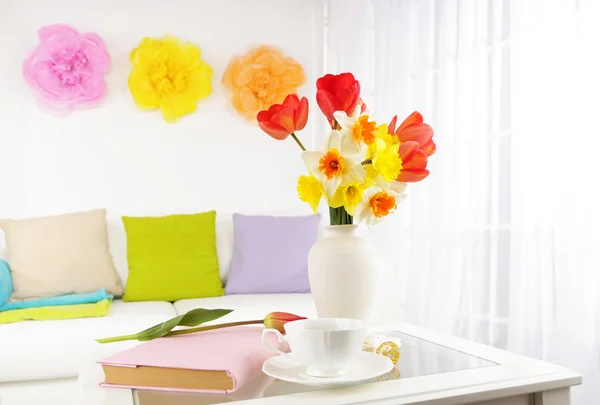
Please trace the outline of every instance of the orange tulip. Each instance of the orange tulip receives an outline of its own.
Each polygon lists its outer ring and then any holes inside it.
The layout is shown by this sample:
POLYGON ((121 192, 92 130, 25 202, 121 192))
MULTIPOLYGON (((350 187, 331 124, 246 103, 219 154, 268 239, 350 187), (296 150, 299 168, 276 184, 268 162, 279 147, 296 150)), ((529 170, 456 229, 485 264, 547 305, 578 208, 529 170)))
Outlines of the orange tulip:
POLYGON ((393 118, 388 126, 388 133, 397 136, 400 142, 414 141, 419 144, 419 149, 424 152, 427 156, 431 156, 436 151, 436 146, 432 139, 434 132, 432 127, 423 122, 423 117, 419 112, 415 111, 404 120, 396 130, 397 115, 393 118))
POLYGON ((428 176, 430 172, 426 169, 428 158, 426 153, 419 149, 419 143, 415 141, 408 141, 400 144, 399 149, 399 155, 402 161, 402 168, 396 180, 402 182, 417 182, 422 180, 428 176))
POLYGON ((308 117, 308 101, 305 96, 300 100, 296 94, 290 94, 285 99, 282 104, 274 104, 267 110, 260 111, 257 115, 258 124, 262 130, 275 139, 282 140, 286 139, 290 134, 303 129, 306 125, 308 117))
POLYGON ((281 312, 272 312, 267 315, 264 319, 264 323, 265 327, 270 328, 277 329, 279 332, 284 333, 284 325, 289 322, 306 319, 305 317, 301 317, 293 314, 281 312))

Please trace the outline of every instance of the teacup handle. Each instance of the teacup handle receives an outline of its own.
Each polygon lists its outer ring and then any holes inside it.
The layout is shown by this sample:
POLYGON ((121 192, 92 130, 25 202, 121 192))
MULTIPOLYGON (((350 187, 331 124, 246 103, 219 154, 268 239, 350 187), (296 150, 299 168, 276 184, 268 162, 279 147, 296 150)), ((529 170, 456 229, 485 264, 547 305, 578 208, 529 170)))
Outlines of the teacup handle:
POLYGON ((263 330, 262 335, 262 343, 270 350, 295 362, 299 361, 289 354, 282 351, 277 348, 269 343, 266 338, 270 333, 277 335, 278 339, 278 343, 281 343, 287 340, 286 339, 285 336, 275 329, 267 329, 269 328, 263 330))

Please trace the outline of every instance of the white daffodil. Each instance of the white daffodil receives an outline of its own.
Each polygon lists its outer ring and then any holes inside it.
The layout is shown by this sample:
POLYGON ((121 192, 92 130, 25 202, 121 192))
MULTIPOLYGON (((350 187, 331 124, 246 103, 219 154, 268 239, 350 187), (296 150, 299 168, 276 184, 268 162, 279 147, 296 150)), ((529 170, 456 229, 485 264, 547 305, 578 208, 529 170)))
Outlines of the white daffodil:
POLYGON ((364 154, 352 147, 342 145, 342 137, 339 131, 333 130, 325 141, 325 152, 318 152, 306 151, 302 153, 302 158, 312 175, 322 183, 327 199, 331 198, 335 193, 337 189, 342 182, 346 184, 355 182, 360 183, 364 182, 366 173, 361 164, 364 154))
POLYGON ((406 190, 407 184, 393 181, 389 189, 384 189, 374 186, 364 191, 362 200, 358 205, 356 209, 356 215, 359 221, 364 221, 367 225, 371 226, 380 222, 388 215, 393 213, 398 203, 407 198, 406 190))
POLYGON ((366 111, 362 113, 359 105, 354 110, 351 116, 349 116, 343 111, 338 111, 334 112, 334 117, 341 128, 340 132, 343 138, 344 144, 351 144, 359 150, 363 150, 365 146, 372 144, 375 140, 379 130, 376 122, 371 120, 370 114, 366 111))

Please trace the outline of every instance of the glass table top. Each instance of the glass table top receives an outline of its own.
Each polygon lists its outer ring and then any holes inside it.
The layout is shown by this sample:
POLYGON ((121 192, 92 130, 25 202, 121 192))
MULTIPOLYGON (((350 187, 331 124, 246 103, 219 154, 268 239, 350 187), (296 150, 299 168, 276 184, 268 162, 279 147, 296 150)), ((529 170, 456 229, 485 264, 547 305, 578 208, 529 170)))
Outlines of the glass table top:
MULTIPOLYGON (((370 383, 380 381, 411 378, 435 374, 492 366, 497 364, 487 360, 452 349, 396 331, 380 331, 376 333, 401 340, 400 359, 393 370, 386 374, 364 383, 370 383)), ((274 379, 262 373, 232 394, 200 394, 142 391, 132 390, 135 405, 210 405, 259 398, 322 390, 328 388, 301 385, 274 379)))

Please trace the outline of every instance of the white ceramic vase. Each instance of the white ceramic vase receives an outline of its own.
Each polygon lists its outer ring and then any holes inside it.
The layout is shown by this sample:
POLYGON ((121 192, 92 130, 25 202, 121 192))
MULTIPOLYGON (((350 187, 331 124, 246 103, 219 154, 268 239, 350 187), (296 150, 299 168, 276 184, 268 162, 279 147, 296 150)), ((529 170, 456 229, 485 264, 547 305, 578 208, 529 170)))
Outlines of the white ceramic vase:
POLYGON ((311 248, 308 259, 308 274, 313 299, 319 318, 347 318, 358 319, 368 322, 372 310, 378 276, 377 256, 374 246, 367 240, 355 234, 359 225, 336 225, 326 227, 327 233, 325 238, 321 239, 311 248))

